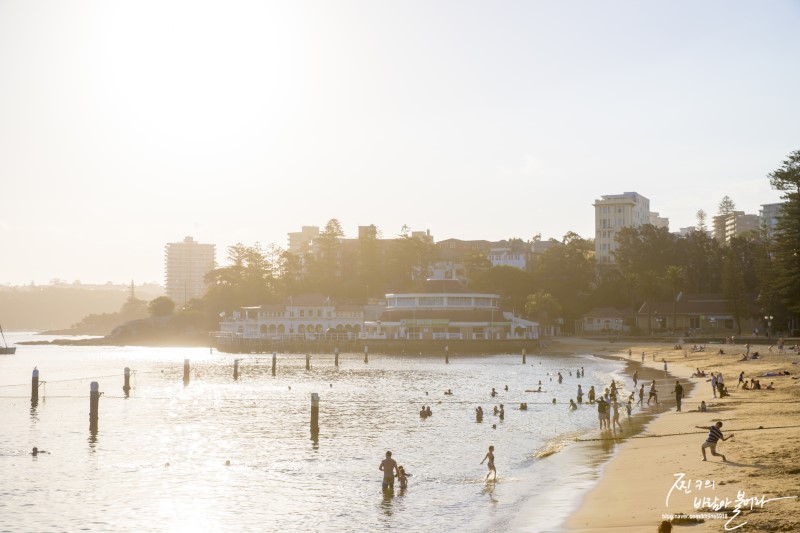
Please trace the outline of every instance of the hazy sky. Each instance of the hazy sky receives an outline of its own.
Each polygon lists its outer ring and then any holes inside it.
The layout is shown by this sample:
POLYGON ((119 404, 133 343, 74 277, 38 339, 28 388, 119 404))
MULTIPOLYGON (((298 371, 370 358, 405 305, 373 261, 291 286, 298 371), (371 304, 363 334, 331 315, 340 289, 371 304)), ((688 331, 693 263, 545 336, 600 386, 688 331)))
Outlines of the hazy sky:
POLYGON ((220 264, 231 243, 287 245, 287 232, 339 218, 348 237, 356 235, 358 225, 376 224, 386 238, 398 234, 405 223, 415 230, 430 229, 436 240, 556 237, 571 231, 593 237, 593 201, 603 195, 635 190, 650 199, 652 209, 670 218, 670 229, 692 225, 698 208, 713 214, 725 193, 745 212, 757 213, 760 204, 780 200, 764 176, 800 145, 800 1, 484 1, 154 2, 0 1, 0 284, 46 283, 52 278, 90 282, 163 282, 164 245, 189 235, 217 245, 220 264))

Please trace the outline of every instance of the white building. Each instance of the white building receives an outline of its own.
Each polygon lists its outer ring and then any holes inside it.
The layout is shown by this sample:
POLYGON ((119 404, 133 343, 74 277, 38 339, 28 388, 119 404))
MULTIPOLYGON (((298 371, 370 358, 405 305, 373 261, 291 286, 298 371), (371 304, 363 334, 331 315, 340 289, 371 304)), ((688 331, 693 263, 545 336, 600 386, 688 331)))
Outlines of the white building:
POLYGON ((277 304, 243 308, 235 312, 220 323, 220 331, 226 334, 248 338, 318 338, 323 337, 358 338, 363 330, 365 313, 364 307, 357 305, 338 304, 330 298, 320 294, 308 294, 291 297, 283 304, 277 304))
POLYGON ((456 280, 435 280, 429 279, 422 284, 416 292, 386 295, 387 301, 386 309, 379 320, 366 322, 366 336, 370 338, 409 339, 486 339, 539 338, 539 324, 516 316, 499 308, 499 295, 473 292, 456 280))
POLYGON ((165 248, 165 276, 166 296, 173 300, 178 307, 185 306, 190 300, 204 296, 207 289, 205 281, 205 275, 215 268, 215 244, 198 244, 191 236, 187 236, 181 243, 168 243, 165 248))
POLYGON ((487 256, 493 267, 500 266, 511 266, 525 271, 527 267, 527 254, 523 252, 514 251, 510 248, 492 248, 487 256))
POLYGON ((662 228, 669 229, 669 218, 665 217, 660 217, 660 212, 650 212, 649 217, 649 223, 657 228, 662 228))
POLYGON ((729 242, 733 237, 753 233, 758 233, 760 222, 759 216, 752 214, 746 214, 740 211, 737 211, 728 215, 725 219, 725 233, 724 242, 729 242))
POLYGON ((623 228, 632 227, 637 227, 650 223, 650 217, 649 200, 635 192, 625 192, 619 195, 604 195, 593 204, 595 208, 595 255, 598 265, 616 264, 613 252, 618 247, 615 239, 617 232, 623 228))
POLYGON ((319 236, 320 230, 318 226, 302 226, 300 232, 288 232, 288 251, 293 254, 298 255, 302 254, 308 251, 309 245, 312 241, 314 239, 319 236))

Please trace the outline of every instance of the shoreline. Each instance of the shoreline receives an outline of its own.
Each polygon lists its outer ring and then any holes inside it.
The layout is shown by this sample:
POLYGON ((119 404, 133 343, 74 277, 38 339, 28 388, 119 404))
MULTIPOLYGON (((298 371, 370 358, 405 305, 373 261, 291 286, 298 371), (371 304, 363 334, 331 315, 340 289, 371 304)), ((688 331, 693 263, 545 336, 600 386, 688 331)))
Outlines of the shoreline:
POLYGON ((763 356, 756 360, 740 361, 745 345, 723 346, 728 355, 718 355, 719 346, 699 353, 671 351, 665 343, 634 347, 634 353, 648 352, 646 365, 657 372, 661 361, 653 362, 649 355, 656 349, 668 360, 671 374, 696 385, 686 395, 683 412, 674 411, 674 397, 670 407, 649 423, 640 437, 629 439, 618 447, 610 460, 601 467, 598 483, 583 496, 576 511, 555 531, 590 532, 625 531, 656 531, 662 519, 675 515, 706 515, 703 523, 676 521, 674 527, 692 526, 692 532, 723 531, 727 520, 706 507, 717 499, 729 501, 727 509, 731 511, 740 490, 748 497, 787 498, 768 503, 751 511, 748 505, 744 514, 731 522, 728 527, 744 524, 741 530, 760 529, 787 531, 798 529, 798 491, 796 477, 800 470, 790 461, 798 452, 797 427, 788 428, 800 413, 800 396, 796 379, 799 368, 790 364, 800 358, 794 354, 769 354, 767 345, 751 347, 763 356), (737 434, 736 439, 720 443, 719 452, 728 455, 727 464, 709 454, 709 461, 701 462, 700 444, 706 439, 707 431, 694 428, 711 424, 722 419, 724 435, 737 434), (696 367, 723 373, 730 397, 715 399, 705 378, 689 378, 696 367), (777 391, 736 389, 739 370, 745 371, 745 379, 761 379, 763 387, 775 380, 777 391), (670 490, 678 479, 691 479, 714 484, 701 490, 670 490), (757 378, 763 373, 781 369, 791 371, 790 376, 757 378), (708 403, 709 413, 700 413, 697 406, 702 399, 708 403), (700 505, 695 505, 695 496, 701 497, 700 505))

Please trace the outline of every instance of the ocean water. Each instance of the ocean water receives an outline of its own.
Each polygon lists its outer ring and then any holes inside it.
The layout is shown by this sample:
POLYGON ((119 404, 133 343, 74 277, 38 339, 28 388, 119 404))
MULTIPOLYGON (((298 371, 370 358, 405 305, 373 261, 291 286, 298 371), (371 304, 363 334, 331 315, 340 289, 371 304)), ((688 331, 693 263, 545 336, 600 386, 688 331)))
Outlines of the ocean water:
MULTIPOLYGON (((592 383, 597 389, 622 369, 622 363, 581 355, 566 357, 529 355, 524 366, 518 353, 479 357, 424 358, 371 355, 366 365, 361 354, 340 354, 340 368, 334 367, 332 354, 312 354, 312 370, 306 371, 304 356, 278 354, 278 376, 271 377, 271 355, 241 355, 239 381, 232 378, 234 356, 197 348, 18 346, 15 355, 0 358, 0 531, 405 531, 543 531, 561 523, 600 470, 600 464, 582 454, 569 454, 569 442, 596 429, 596 409, 585 407, 571 413, 567 407, 580 381, 586 393, 592 383), (387 449, 410 474, 408 490, 383 495, 378 467, 387 449), (89 382, 100 384, 99 427, 95 436, 89 432, 89 382), (480 465, 489 445, 494 445, 499 481, 486 483, 486 465, 480 465), (320 394, 318 439, 312 440, 310 430, 311 393, 320 394), (40 370, 40 401, 35 409, 30 408, 31 373, 35 365, 40 370), (123 367, 133 370, 131 398, 123 397, 123 367), (191 360, 191 383, 183 387, 183 359, 191 360), (431 405, 433 416, 421 420, 418 413, 422 405, 431 405), (491 414, 493 405, 505 406, 505 420, 491 414), (483 423, 475 423, 475 409, 479 404, 485 411, 483 423), (50 452, 35 458, 29 453, 33 445, 50 452), (541 380, 545 393, 527 393, 541 380), (577 380, 574 371, 583 365, 587 377, 577 380), (560 386, 554 376, 559 370, 565 378, 560 386), (519 411, 520 402, 528 402, 528 411, 519 411)), ((10 343, 39 337, 5 333, 10 343)))

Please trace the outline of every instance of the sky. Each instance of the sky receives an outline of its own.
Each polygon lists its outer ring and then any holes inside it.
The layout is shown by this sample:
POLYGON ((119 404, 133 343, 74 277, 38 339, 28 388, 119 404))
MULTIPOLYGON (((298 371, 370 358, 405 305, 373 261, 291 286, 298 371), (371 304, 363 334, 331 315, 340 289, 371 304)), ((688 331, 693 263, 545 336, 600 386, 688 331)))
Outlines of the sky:
POLYGON ((164 282, 164 246, 188 236, 217 246, 217 262, 224 265, 226 248, 234 243, 287 245, 287 233, 338 218, 347 236, 356 237, 358 225, 376 224, 385 239, 399 234, 403 226, 431 232, 435 239, 560 238, 570 230, 590 239, 594 233, 594 201, 603 195, 635 190, 650 199, 651 209, 670 219, 670 230, 693 225, 698 208, 715 215, 720 198, 728 194, 740 210, 756 214, 761 204, 781 201, 765 176, 800 146, 800 31, 800 2, 794 1, 439 1, 204 2, 200 1, 0 1, 0 254, 0 284, 47 284, 52 278, 89 283, 164 282))

